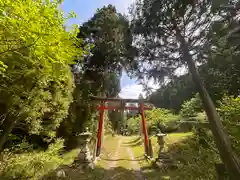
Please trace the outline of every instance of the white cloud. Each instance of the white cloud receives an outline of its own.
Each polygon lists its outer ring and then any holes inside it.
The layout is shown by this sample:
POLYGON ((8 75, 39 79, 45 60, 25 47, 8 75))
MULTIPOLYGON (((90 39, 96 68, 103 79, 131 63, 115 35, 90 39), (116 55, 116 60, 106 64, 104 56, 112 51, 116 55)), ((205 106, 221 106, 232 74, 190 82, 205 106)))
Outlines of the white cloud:
MULTIPOLYGON (((125 98, 138 99, 139 95, 142 94, 145 98, 146 96, 146 92, 144 92, 144 89, 142 85, 136 83, 134 84, 127 85, 123 87, 122 86, 121 93, 120 91, 119 95, 121 98, 125 98)), ((154 91, 158 89, 159 87, 159 85, 155 83, 154 82, 153 80, 149 80, 147 83, 148 87, 152 88, 152 91, 154 91)))
POLYGON ((122 8, 120 9, 119 7, 119 10, 127 14, 128 14, 129 10, 129 7, 132 6, 130 5, 134 3, 134 0, 116 0, 119 2, 118 6, 122 8))
POLYGON ((143 87, 141 85, 135 84, 131 84, 133 85, 128 85, 122 88, 120 93, 119 94, 120 97, 123 98, 127 98, 138 99, 138 98, 141 92, 144 96, 145 94, 143 92, 143 87))

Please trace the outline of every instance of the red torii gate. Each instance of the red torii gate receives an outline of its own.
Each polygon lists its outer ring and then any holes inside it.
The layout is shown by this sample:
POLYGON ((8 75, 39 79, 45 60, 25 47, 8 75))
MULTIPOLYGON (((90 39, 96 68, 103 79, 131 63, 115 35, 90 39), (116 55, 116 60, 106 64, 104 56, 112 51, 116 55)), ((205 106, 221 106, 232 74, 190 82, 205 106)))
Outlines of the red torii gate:
POLYGON ((106 98, 98 97, 92 96, 94 97, 91 97, 93 101, 100 101, 100 105, 98 106, 99 114, 99 120, 97 138, 96 156, 97 158, 100 154, 101 150, 101 143, 102 145, 101 139, 102 135, 103 125, 104 110, 114 110, 118 109, 125 110, 139 110, 142 120, 142 125, 143 129, 142 129, 144 136, 145 155, 150 156, 150 151, 148 134, 147 130, 147 126, 145 117, 144 110, 150 110, 153 108, 149 107, 145 107, 144 104, 145 103, 149 102, 148 101, 143 99, 139 100, 140 99, 126 99, 110 98, 106 98), (139 107, 131 106, 125 106, 126 103, 138 103, 139 105, 139 107), (111 106, 111 105, 106 106, 105 103, 106 102, 119 103, 120 105, 111 106))

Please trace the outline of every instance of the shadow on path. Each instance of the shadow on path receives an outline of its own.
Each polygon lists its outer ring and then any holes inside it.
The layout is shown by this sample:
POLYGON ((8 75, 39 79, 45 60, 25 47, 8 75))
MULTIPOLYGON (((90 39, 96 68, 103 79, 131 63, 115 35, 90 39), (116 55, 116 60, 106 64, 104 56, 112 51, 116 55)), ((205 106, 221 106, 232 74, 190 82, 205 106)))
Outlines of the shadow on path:
POLYGON ((50 174, 42 180, 45 180, 90 180, 122 180, 126 179, 126 180, 130 179, 133 180, 137 180, 134 173, 136 173, 132 170, 130 170, 120 167, 105 169, 100 167, 96 167, 96 168, 92 170, 90 169, 86 169, 84 170, 80 167, 64 167, 66 168, 61 168, 58 172, 63 170, 65 175, 62 177, 60 177, 56 175, 58 173, 54 172, 50 174))
POLYGON ((108 161, 140 161, 145 160, 145 158, 137 159, 132 160, 132 159, 121 158, 117 159, 111 159, 105 158, 101 158, 101 160, 108 161))
MULTIPOLYGON (((137 171, 123 168, 124 167, 118 167, 107 169, 105 169, 101 167, 96 167, 96 168, 92 170, 88 169, 89 170, 83 170, 82 168, 78 167, 65 167, 65 168, 60 169, 64 171, 65 175, 65 177, 58 177, 56 176, 56 172, 53 173, 48 175, 48 177, 46 177, 42 180, 139 180, 139 179, 136 175, 137 171)), ((166 176, 166 175, 158 173, 158 176, 156 176, 156 172, 150 171, 144 171, 140 173, 145 177, 152 177, 147 179, 145 178, 142 180, 164 180, 166 176)))
POLYGON ((127 142, 123 143, 123 146, 132 147, 134 147, 142 145, 143 141, 142 142, 142 137, 137 137, 137 138, 129 142, 127 142))

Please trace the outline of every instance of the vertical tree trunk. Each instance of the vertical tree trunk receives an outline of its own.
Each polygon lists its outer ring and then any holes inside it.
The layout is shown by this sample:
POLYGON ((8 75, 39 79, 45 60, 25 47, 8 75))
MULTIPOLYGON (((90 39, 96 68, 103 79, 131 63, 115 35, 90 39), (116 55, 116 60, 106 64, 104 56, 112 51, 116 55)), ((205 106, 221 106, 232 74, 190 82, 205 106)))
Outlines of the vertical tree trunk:
POLYGON ((12 120, 9 116, 9 114, 6 119, 3 123, 3 131, 0 137, 0 153, 3 149, 3 147, 5 143, 7 140, 8 136, 12 131, 15 126, 15 125, 17 122, 17 118, 13 119, 12 120))
POLYGON ((216 110, 216 108, 205 87, 202 82, 199 74, 195 64, 189 52, 188 47, 183 37, 179 34, 178 35, 178 40, 180 41, 182 48, 183 56, 184 58, 187 62, 189 71, 190 71, 193 80, 199 93, 205 109, 213 136, 214 136, 215 142, 220 154, 220 156, 226 167, 230 175, 232 180, 236 180, 239 179, 240 175, 240 161, 238 157, 234 151, 233 152, 228 134, 224 131, 224 127, 220 119, 220 117, 216 110))

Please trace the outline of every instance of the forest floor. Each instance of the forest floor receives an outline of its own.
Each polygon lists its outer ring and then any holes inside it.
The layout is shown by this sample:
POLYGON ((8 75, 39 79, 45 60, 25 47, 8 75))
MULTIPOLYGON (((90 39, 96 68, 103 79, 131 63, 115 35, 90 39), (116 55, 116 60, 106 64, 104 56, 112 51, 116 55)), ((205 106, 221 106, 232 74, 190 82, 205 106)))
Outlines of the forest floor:
MULTIPOLYGON (((111 137, 113 136, 108 136, 104 138, 104 140, 101 155, 98 161, 94 170, 83 170, 80 168, 73 168, 69 167, 64 170, 67 176, 62 179, 73 180, 165 180, 170 178, 176 174, 172 173, 161 173, 160 170, 149 161, 144 158, 144 148, 142 142, 142 138, 135 136, 119 136, 111 137)), ((175 143, 182 140, 188 136, 188 134, 174 134, 167 138, 167 143, 175 143)), ((156 142, 156 138, 152 138, 154 154, 155 158, 157 155, 157 150, 158 146, 156 142)), ((50 179, 56 179, 55 177, 50 179)))

